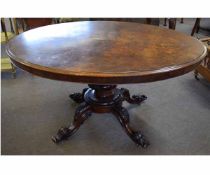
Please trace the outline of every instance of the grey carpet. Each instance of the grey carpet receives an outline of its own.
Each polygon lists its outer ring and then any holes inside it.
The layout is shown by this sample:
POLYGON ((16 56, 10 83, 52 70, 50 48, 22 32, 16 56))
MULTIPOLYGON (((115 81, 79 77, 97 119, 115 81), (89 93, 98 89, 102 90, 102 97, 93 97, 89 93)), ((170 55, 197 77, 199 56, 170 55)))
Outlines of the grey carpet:
POLYGON ((51 136, 55 134, 60 127, 68 125, 72 118, 77 105, 68 98, 69 93, 80 91, 86 86, 82 84, 71 83, 56 81, 40 78, 29 74, 18 69, 17 75, 17 79, 12 79, 9 73, 2 73, 1 86, 1 150, 3 155, 104 155, 174 155, 187 154, 203 155, 210 154, 210 84, 202 78, 199 82, 195 80, 192 72, 182 76, 162 81, 144 84, 139 84, 127 85, 121 86, 128 88, 132 94, 144 94, 149 97, 141 106, 125 104, 130 114, 132 126, 137 129, 141 129, 151 144, 147 149, 142 149, 134 144, 127 136, 116 119, 110 114, 93 114, 91 118, 87 120, 77 133, 68 140, 58 145, 54 144, 51 140, 51 136))
POLYGON ((50 137, 56 133, 58 128, 67 125, 71 120, 77 105, 68 98, 68 94, 77 91, 81 91, 84 85, 80 84, 60 82, 36 77, 19 71, 17 79, 2 78, 2 154, 60 154, 98 154, 102 155, 111 154, 126 154, 130 155, 145 154, 210 154, 210 87, 209 83, 202 79, 198 81, 195 80, 192 73, 187 74, 183 76, 167 80, 152 83, 127 85, 123 86, 129 88, 131 92, 135 94, 139 93, 148 95, 148 100, 140 106, 125 104, 129 111, 131 119, 131 124, 136 128, 141 129, 150 141, 151 145, 146 150, 137 147, 127 136, 116 119, 111 114, 94 114, 80 129, 73 137, 59 145, 52 143, 50 137))

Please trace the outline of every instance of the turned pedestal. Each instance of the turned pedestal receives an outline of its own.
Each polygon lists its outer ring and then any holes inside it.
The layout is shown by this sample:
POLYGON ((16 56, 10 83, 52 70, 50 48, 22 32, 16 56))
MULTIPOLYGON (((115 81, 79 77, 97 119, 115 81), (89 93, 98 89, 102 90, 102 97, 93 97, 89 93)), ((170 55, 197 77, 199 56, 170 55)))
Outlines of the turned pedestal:
POLYGON ((90 117, 92 113, 112 113, 118 120, 127 134, 136 144, 141 146, 145 148, 150 144, 144 137, 140 131, 134 131, 129 125, 129 114, 127 110, 121 104, 125 101, 132 104, 141 104, 147 97, 144 95, 136 95, 130 96, 129 90, 122 88, 120 89, 116 88, 116 85, 89 85, 89 88, 85 88, 82 93, 75 93, 70 95, 70 98, 76 102, 81 104, 79 106, 76 110, 73 121, 69 127, 59 129, 59 130, 56 136, 52 137, 52 139, 56 144, 68 138, 77 131, 82 124, 86 120, 90 117))
MULTIPOLYGON (((79 129, 82 123, 94 113, 109 113, 116 117, 130 138, 138 145, 147 148, 148 144, 140 131, 134 131, 129 125, 129 115, 127 111, 123 106, 123 102, 126 101, 132 104, 140 104, 147 98, 143 95, 139 96, 135 95, 131 97, 127 89, 120 89, 115 86, 119 84, 128 84, 152 82, 180 76, 193 70, 202 62, 206 55, 207 49, 202 43, 194 38, 175 31, 153 26, 136 23, 111 21, 84 21, 80 22, 65 23, 45 26, 22 33, 8 42, 6 47, 6 51, 14 65, 37 76, 55 80, 78 83, 89 84, 89 88, 84 89, 83 92, 70 95, 73 100, 81 105, 76 109, 72 123, 69 127, 61 128, 53 139, 54 142, 58 143, 68 138, 79 129)), ((175 28, 175 19, 170 19, 170 27, 175 28)))

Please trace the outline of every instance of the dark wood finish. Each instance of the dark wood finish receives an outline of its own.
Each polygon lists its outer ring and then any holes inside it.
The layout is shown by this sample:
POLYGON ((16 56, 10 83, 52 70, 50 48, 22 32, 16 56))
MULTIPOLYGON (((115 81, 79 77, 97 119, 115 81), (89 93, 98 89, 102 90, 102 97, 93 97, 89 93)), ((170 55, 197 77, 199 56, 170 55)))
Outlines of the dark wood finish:
POLYGON ((146 24, 151 24, 152 23, 152 19, 150 18, 146 18, 146 24))
POLYGON ((114 21, 129 22, 134 22, 144 24, 149 24, 159 26, 160 19, 158 18, 89 18, 90 21, 114 21))
POLYGON ((153 26, 134 23, 122 22, 90 21, 92 22, 78 22, 59 24, 42 27, 21 34, 7 44, 7 52, 14 64, 27 71, 40 76, 52 79, 67 81, 88 83, 101 84, 114 84, 133 83, 150 82, 169 78, 184 74, 194 69, 202 60, 206 54, 206 48, 197 40, 184 34, 174 31, 153 26))
POLYGON ((123 96, 125 101, 126 101, 131 104, 140 104, 145 100, 148 98, 144 95, 133 95, 131 98, 129 90, 124 88, 121 88, 121 93, 123 96))
POLYGON ((52 139, 55 143, 59 143, 63 140, 67 139, 75 133, 83 123, 87 119, 91 116, 92 113, 112 113, 118 120, 127 134, 136 144, 141 146, 141 147, 145 148, 150 144, 148 142, 140 131, 134 131, 129 125, 129 116, 128 112, 122 105, 123 101, 126 101, 132 104, 140 104, 146 99, 146 95, 135 95, 131 97, 129 91, 123 88, 121 89, 116 88, 116 85, 94 85, 92 84, 86 89, 82 91, 84 92, 79 95, 77 100, 73 99, 75 101, 81 104, 76 110, 72 124, 68 127, 63 128, 59 129, 57 135, 52 137, 52 139), (84 99, 81 102, 80 99, 84 99))
POLYGON ((70 96, 76 103, 81 103, 75 113, 74 119, 70 127, 60 129, 55 137, 51 138, 57 143, 66 139, 76 132, 85 120, 89 118, 92 113, 112 113, 118 120, 130 138, 137 144, 145 148, 149 144, 140 131, 134 131, 129 125, 129 115, 126 109, 121 105, 125 101, 134 104, 141 104, 146 98, 145 94, 140 96, 135 95, 131 97, 128 89, 120 89, 116 88, 116 84, 150 82, 169 78, 184 74, 194 69, 202 61, 206 54, 206 49, 201 42, 193 38, 174 31, 148 25, 144 25, 136 23, 120 22, 93 21, 89 22, 79 22, 60 24, 37 28, 21 34, 7 44, 7 53, 11 58, 15 65, 31 73, 47 78, 72 82, 80 82, 89 84, 89 88, 84 89, 82 93, 71 94, 70 96))
POLYGON ((52 24, 52 18, 23 18, 24 21, 26 25, 26 30, 27 30, 39 27, 48 25, 52 24))
POLYGON ((196 20, 192 30, 191 35, 192 36, 196 33, 198 33, 200 22, 201 19, 200 18, 196 18, 196 20))
POLYGON ((176 26, 176 18, 169 18, 169 29, 171 29, 175 30, 176 26))
POLYGON ((167 18, 164 18, 164 26, 167 26, 167 18))
POLYGON ((77 103, 80 103, 84 102, 84 96, 85 92, 89 89, 87 88, 83 89, 83 92, 81 93, 74 93, 69 95, 70 98, 77 103))
MULTIPOLYGON (((169 29, 175 30, 176 28, 176 20, 178 19, 175 18, 164 18, 164 24, 162 25, 167 26, 167 19, 168 19, 169 25, 169 29)), ((180 23, 183 23, 183 19, 182 17, 180 23)))

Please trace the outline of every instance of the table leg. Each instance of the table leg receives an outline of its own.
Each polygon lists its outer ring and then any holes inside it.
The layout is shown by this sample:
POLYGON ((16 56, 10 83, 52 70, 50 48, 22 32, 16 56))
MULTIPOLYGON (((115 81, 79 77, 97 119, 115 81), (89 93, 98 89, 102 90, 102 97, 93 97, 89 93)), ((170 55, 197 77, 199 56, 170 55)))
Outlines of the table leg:
POLYGON ((123 88, 119 89, 121 90, 121 93, 125 101, 129 102, 127 103, 136 104, 140 104, 145 100, 148 98, 144 95, 134 95, 131 97, 128 89, 123 88))
POLYGON ((196 31, 197 34, 199 29, 200 23, 201 18, 200 20, 200 18, 196 18, 196 20, 193 28, 191 34, 192 37, 196 31))
POLYGON ((164 26, 167 26, 167 18, 164 18, 164 26))
POLYGON ((121 104, 125 101, 132 104, 141 104, 147 97, 144 95, 136 95, 130 96, 129 90, 124 88, 119 89, 114 85, 95 85, 91 84, 93 85, 89 85, 89 88, 85 88, 82 93, 74 93, 69 96, 76 102, 81 104, 76 110, 75 114, 74 119, 70 127, 66 128, 62 128, 58 131, 57 135, 52 138, 55 143, 59 143, 61 141, 66 139, 76 132, 85 120, 93 113, 112 113, 119 121, 123 128, 131 139, 138 145, 145 148, 149 145, 149 142, 144 138, 143 134, 139 131, 134 131, 129 125, 129 116, 128 111, 121 104))
POLYGON ((60 128, 56 136, 53 136, 52 139, 55 143, 59 143, 60 141, 65 140, 69 137, 76 132, 86 119, 88 119, 91 115, 91 113, 90 106, 84 103, 85 104, 82 104, 77 108, 75 113, 73 122, 72 123, 69 127, 60 128))
POLYGON ((125 131, 126 131, 127 134, 137 145, 142 147, 145 148, 149 145, 149 143, 145 138, 141 132, 142 131, 134 131, 129 125, 129 114, 127 110, 125 108, 121 106, 115 106, 114 108, 113 106, 112 112, 117 118, 125 131))
POLYGON ((176 18, 169 18, 169 29, 171 29, 175 30, 176 26, 176 18))

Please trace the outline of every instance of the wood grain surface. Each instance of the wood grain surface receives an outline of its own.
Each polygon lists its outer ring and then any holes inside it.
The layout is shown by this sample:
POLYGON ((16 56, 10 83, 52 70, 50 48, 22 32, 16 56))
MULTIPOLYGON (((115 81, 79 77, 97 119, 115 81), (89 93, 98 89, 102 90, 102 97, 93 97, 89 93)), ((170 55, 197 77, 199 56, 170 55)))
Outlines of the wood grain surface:
POLYGON ((149 82, 166 79, 184 74, 194 69, 202 60, 206 54, 206 49, 201 42, 194 38, 178 32, 154 26, 135 23, 107 21, 87 21, 85 22, 75 22, 51 25, 30 30, 19 35, 10 41, 7 46, 7 52, 15 65, 27 71, 42 77, 59 80, 75 82, 79 82, 93 84, 119 84, 149 82))

